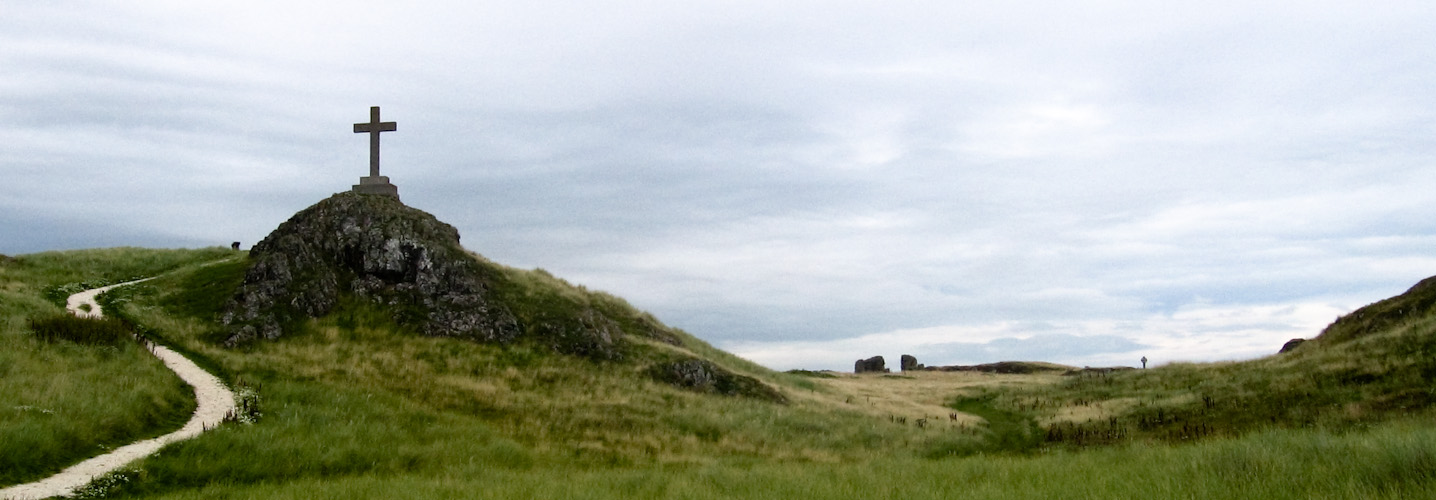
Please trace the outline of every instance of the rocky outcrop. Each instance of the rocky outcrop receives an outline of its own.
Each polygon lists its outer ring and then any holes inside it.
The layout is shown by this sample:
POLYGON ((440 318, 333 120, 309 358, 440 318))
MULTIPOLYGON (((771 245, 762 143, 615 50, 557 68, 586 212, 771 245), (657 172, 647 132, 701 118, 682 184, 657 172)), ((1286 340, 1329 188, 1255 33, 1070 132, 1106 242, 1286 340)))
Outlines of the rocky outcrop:
POLYGON ((340 193, 299 212, 250 249, 251 268, 220 319, 228 329, 223 344, 233 347, 262 339, 276 339, 292 329, 299 321, 326 315, 347 296, 378 304, 393 312, 396 322, 425 335, 467 338, 487 342, 510 342, 521 333, 514 315, 494 298, 493 283, 501 278, 460 247, 458 230, 425 212, 407 207, 393 197, 340 193))
POLYGON ((870 372, 885 373, 890 371, 885 366, 885 359, 881 356, 875 356, 864 360, 860 359, 855 362, 854 373, 865 373, 870 372))
POLYGON ((903 354, 900 359, 900 369, 905 372, 923 369, 923 365, 918 363, 916 358, 911 355, 903 354))
POLYGON ((1291 351, 1295 349, 1302 344, 1306 342, 1306 339, 1300 338, 1296 338, 1290 340, 1283 345, 1278 354, 1286 353, 1291 351))
POLYGON ((670 361, 660 362, 650 367, 649 374, 656 380, 695 392, 748 397, 781 403, 787 400, 782 394, 752 377, 731 372, 709 361, 695 358, 686 358, 670 361))

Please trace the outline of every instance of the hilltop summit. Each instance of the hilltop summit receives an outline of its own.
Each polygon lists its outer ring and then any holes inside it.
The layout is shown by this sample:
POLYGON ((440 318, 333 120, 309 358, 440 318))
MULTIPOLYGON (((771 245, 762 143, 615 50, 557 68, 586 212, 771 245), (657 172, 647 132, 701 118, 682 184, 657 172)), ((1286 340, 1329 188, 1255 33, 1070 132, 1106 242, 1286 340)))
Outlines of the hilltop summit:
POLYGON ((512 342, 521 332, 513 313, 493 299, 497 271, 485 268, 460 246, 458 230, 425 212, 404 205, 395 197, 339 193, 295 214, 251 249, 251 265, 242 284, 227 306, 221 320, 229 329, 223 343, 231 347, 262 339, 274 339, 283 335, 299 320, 324 316, 347 295, 391 308, 397 322, 426 335, 459 337, 488 342, 512 342))
POLYGON ((783 403, 787 397, 757 379, 730 370, 719 361, 730 357, 630 306, 617 297, 571 285, 541 270, 521 271, 497 265, 462 249, 457 230, 428 213, 404 205, 396 197, 348 192, 335 195, 295 214, 250 250, 250 264, 243 281, 225 307, 220 319, 226 329, 222 343, 230 348, 301 332, 306 321, 367 304, 392 318, 400 328, 429 336, 453 337, 494 344, 524 343, 558 353, 602 361, 623 361, 655 380, 695 392, 748 397, 783 403), (695 354, 690 348, 708 351, 706 355, 695 354))

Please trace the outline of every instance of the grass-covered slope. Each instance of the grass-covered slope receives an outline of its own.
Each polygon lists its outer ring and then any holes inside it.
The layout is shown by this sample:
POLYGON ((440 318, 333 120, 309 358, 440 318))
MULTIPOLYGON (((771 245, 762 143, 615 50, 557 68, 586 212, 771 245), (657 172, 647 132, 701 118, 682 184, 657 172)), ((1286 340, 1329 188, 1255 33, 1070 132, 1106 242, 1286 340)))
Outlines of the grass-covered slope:
POLYGON ((1321 344, 1329 346, 1371 335, 1385 333, 1411 322, 1421 320, 1436 315, 1436 276, 1421 281, 1400 295, 1373 303, 1341 317, 1325 329, 1317 339, 1321 344))
POLYGON ((1313 341, 1290 353, 1242 363, 1182 364, 1119 372, 1003 374, 964 372, 808 376, 776 373, 727 354, 630 306, 617 297, 570 284, 545 272, 512 269, 474 257, 494 277, 493 290, 522 326, 569 320, 590 328, 595 314, 624 347, 620 357, 591 357, 552 346, 553 337, 531 336, 501 344, 426 335, 396 320, 392 309, 350 297, 283 338, 226 349, 219 316, 249 265, 241 260, 184 269, 115 294, 125 317, 222 374, 257 390, 259 419, 254 424, 228 424, 135 465, 117 494, 163 498, 827 498, 877 495, 907 498, 1423 498, 1436 494, 1436 432, 1427 403, 1436 317, 1420 316, 1343 342, 1335 349, 1313 341), (767 391, 727 394, 737 381, 754 381, 767 391))
POLYGON ((1043 429, 1046 438, 1029 446, 1085 446, 1148 441, 1179 443, 1214 437, 1231 437, 1269 428, 1305 428, 1352 429, 1404 418, 1428 418, 1436 413, 1436 294, 1436 280, 1426 279, 1405 294, 1372 304, 1340 318, 1316 338, 1291 351, 1251 361, 1200 364, 1178 363, 1145 370, 1085 373, 1052 382, 996 390, 985 388, 963 391, 959 403, 969 406, 978 402, 989 407, 1024 415, 1043 429))
POLYGON ((259 388, 261 418, 257 424, 227 426, 144 462, 133 491, 163 491, 221 482, 241 484, 328 480, 395 475, 471 475, 499 469, 619 467, 767 462, 842 462, 862 459, 874 453, 909 455, 929 447, 953 448, 978 440, 970 434, 929 433, 830 403, 831 395, 807 378, 773 372, 722 352, 684 332, 666 326, 615 297, 568 284, 544 272, 510 269, 480 260, 503 277, 495 288, 523 325, 535 318, 582 318, 586 311, 600 311, 626 344, 622 359, 597 359, 554 350, 545 336, 504 344, 421 335, 397 323, 389 310, 362 300, 342 300, 332 312, 279 339, 234 349, 221 346, 224 330, 216 320, 228 293, 205 283, 234 283, 246 268, 241 264, 222 264, 171 275, 117 291, 125 316, 178 348, 207 360, 225 376, 259 388), (665 366, 700 366, 707 373, 678 383, 664 376, 665 366))
POLYGON ((55 319, 63 314, 63 301, 70 293, 231 256, 229 250, 156 250, 118 248, 110 249, 40 253, 0 259, 0 486, 38 479, 107 448, 164 433, 181 426, 193 408, 193 399, 183 382, 135 342, 74 338, 82 342, 63 339, 58 333, 75 327, 68 322, 55 319))

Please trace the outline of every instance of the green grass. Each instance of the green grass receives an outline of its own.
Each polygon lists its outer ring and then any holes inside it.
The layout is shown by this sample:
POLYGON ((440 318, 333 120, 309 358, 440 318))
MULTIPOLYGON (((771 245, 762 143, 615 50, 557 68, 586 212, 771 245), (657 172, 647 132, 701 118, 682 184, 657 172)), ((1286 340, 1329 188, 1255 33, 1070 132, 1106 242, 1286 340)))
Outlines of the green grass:
POLYGON ((1020 412, 1010 411, 995 407, 991 403, 990 398, 962 398, 952 403, 952 408, 965 413, 978 416, 985 420, 983 447, 977 450, 955 450, 973 452, 1028 452, 1036 449, 1043 444, 1044 432, 1030 416, 1020 412))
POLYGON ((734 498, 759 499, 880 497, 885 498, 962 498, 985 499, 1036 498, 1108 499, 1115 498, 1289 499, 1431 498, 1436 492, 1436 433, 1428 423, 1401 422, 1358 433, 1285 430, 1261 432, 1239 440, 1215 440, 1188 446, 1124 446, 1077 452, 1059 452, 1033 457, 1003 455, 932 461, 908 457, 879 457, 851 463, 825 464, 782 462, 726 463, 599 467, 519 461, 521 466, 504 466, 505 457, 481 456, 482 461, 452 463, 438 471, 422 466, 409 471, 371 470, 340 476, 309 475, 280 481, 215 481, 154 496, 165 499, 220 498, 314 499, 415 498, 734 498))
MULTIPOLYGON (((1183 364, 1117 373, 1074 375, 915 374, 893 377, 773 372, 714 348, 608 295, 570 284, 543 272, 493 267, 514 312, 525 320, 596 310, 619 325, 627 341, 620 360, 556 354, 552 346, 532 341, 500 346, 404 333, 390 311, 354 299, 282 339, 234 349, 219 348, 215 314, 245 270, 242 261, 192 267, 122 290, 109 299, 126 317, 230 379, 251 382, 262 399, 262 417, 252 424, 229 424, 135 464, 112 493, 121 496, 168 498, 841 498, 868 496, 904 498, 1414 498, 1436 495, 1436 432, 1428 402, 1436 367, 1436 320, 1415 318, 1389 329, 1342 341, 1342 349, 1322 349, 1319 340, 1288 355, 1241 363, 1183 364), (659 382, 649 373, 656 362, 697 358, 764 383, 783 394, 786 403, 695 392, 659 382), (901 421, 849 390, 854 385, 874 388, 919 387, 972 420, 911 414, 901 421)), ((76 350, 55 356, 80 358, 88 347, 65 343, 47 344, 25 337, 38 348, 76 350)), ((46 306, 43 294, 27 298, 46 306)))
POLYGON ((111 346, 136 340, 133 328, 122 320, 112 317, 95 318, 89 317, 78 317, 67 312, 54 315, 28 318, 27 326, 35 338, 43 342, 51 343, 63 341, 86 345, 111 346))
POLYGON ((1270 427, 1343 429, 1362 426, 1394 418, 1431 415, 1436 398, 1436 315, 1412 320, 1388 330, 1342 341, 1336 348, 1320 339, 1294 352, 1251 361, 1203 364, 1174 364, 1149 369, 1066 377, 1061 383, 1006 388, 989 396, 993 408, 1024 414, 1044 424, 1052 445, 1086 446, 1150 440, 1177 443, 1215 436, 1236 436, 1270 427))
POLYGON ((113 321, 100 322, 68 318, 62 310, 64 296, 54 299, 57 290, 82 289, 85 282, 105 284, 146 276, 228 255, 215 250, 151 250, 123 248, 34 254, 0 260, 0 486, 38 479, 106 449, 167 432, 181 425, 193 410, 193 398, 185 384, 136 342, 120 341, 124 326, 113 321), (52 341, 67 336, 83 342, 52 341))

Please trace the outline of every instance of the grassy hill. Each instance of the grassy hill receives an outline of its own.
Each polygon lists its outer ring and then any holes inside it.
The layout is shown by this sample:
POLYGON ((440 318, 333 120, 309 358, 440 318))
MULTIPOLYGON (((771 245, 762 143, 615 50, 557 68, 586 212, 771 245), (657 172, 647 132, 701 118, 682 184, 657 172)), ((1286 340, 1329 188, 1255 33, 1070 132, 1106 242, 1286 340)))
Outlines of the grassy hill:
MULTIPOLYGON (((53 297, 85 280, 160 274, 160 278, 107 295, 108 306, 143 330, 257 394, 257 421, 233 424, 171 447, 120 474, 112 495, 169 498, 606 498, 1051 497, 1074 498, 1413 498, 1436 494, 1436 426, 1430 425, 1436 316, 1412 312, 1354 335, 1327 333, 1290 353, 1248 362, 1170 365, 1147 370, 1073 375, 952 372, 812 376, 774 372, 715 349, 610 295, 577 287, 540 270, 516 270, 474 257, 501 278, 497 289, 520 318, 567 310, 598 309, 618 323, 629 346, 621 360, 559 354, 537 342, 494 345, 409 332, 383 307, 351 299, 284 338, 234 349, 222 347, 218 315, 248 266, 225 250, 157 251, 126 249, 31 255, 0 263, 0 308, 5 306, 0 411, 34 420, 30 390, 46 377, 94 371, 94 385, 148 363, 141 351, 122 358, 96 347, 41 343, 28 333, 23 318, 57 311, 53 297), (668 367, 696 365, 738 377, 725 384, 670 377, 668 367), (766 391, 733 380, 757 380, 766 391), (53 361, 26 364, 41 353, 53 361)), ((130 436, 159 434, 184 408, 182 391, 141 395, 128 388, 105 387, 53 396, 75 407, 47 423, 58 430, 77 421, 131 422, 130 436)), ((0 445, 0 459, 59 467, 70 458, 41 457, 22 447, 0 445)), ((160 369, 133 377, 159 389, 176 385, 160 369)), ((112 446, 118 437, 52 446, 69 451, 112 446)), ((0 443, 31 431, 0 417, 0 443)))

